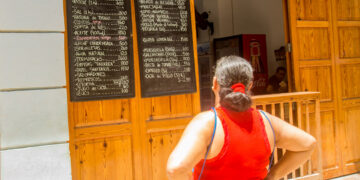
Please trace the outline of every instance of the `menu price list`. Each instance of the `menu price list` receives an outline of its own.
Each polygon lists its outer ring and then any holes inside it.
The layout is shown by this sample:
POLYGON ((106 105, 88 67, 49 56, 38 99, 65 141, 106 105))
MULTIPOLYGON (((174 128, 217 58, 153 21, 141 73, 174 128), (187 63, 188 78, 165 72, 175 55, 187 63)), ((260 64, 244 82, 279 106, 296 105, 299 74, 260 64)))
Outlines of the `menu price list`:
POLYGON ((131 97, 134 97, 134 76, 132 52, 131 21, 131 7, 130 0, 67 0, 68 35, 69 49, 70 91, 72 101, 96 100, 131 97))
POLYGON ((196 83, 194 65, 193 45, 190 6, 189 0, 137 0, 135 4, 136 11, 139 51, 141 79, 141 88, 143 97, 150 97, 176 94, 191 93, 196 91, 196 83))

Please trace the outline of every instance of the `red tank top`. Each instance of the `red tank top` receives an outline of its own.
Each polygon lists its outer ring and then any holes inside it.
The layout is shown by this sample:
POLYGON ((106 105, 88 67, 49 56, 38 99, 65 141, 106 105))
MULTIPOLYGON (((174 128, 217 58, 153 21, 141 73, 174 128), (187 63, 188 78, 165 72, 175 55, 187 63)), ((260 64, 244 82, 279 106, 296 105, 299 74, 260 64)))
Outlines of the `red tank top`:
MULTIPOLYGON (((252 108, 244 112, 236 112, 230 111, 221 107, 216 109, 218 116, 222 123, 225 135, 224 145, 223 146, 220 153, 214 158, 206 160, 205 167, 201 177, 204 180, 228 180, 235 179, 239 180, 256 179, 264 179, 267 174, 267 167, 269 163, 269 158, 271 154, 271 150, 262 117, 258 111, 252 108)), ((203 164, 203 159, 195 167, 193 176, 195 180, 197 180, 203 164)))

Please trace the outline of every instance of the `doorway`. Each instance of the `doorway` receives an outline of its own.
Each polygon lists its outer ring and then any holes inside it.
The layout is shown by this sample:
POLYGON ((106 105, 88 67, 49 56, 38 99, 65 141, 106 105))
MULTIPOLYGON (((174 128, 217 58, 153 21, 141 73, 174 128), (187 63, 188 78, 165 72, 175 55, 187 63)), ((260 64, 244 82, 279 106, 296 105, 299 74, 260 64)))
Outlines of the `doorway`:
MULTIPOLYGON (((197 2, 199 12, 210 12, 209 20, 215 24, 214 35, 210 36, 207 30, 200 30, 199 42, 208 42, 214 50, 214 39, 221 39, 248 34, 266 34, 268 77, 270 77, 276 72, 276 68, 280 66, 287 67, 287 77, 288 91, 316 91, 321 93, 321 117, 324 178, 330 178, 345 175, 359 171, 360 155, 359 142, 355 137, 360 128, 360 122, 355 114, 360 113, 360 91, 357 90, 360 83, 359 75, 360 69, 360 42, 359 38, 360 6, 357 0, 311 0, 279 0, 267 1, 224 0, 220 1, 209 1, 205 3, 197 2), (276 27, 284 32, 277 36, 283 44, 276 49, 269 49, 270 45, 274 40, 270 38, 273 33, 260 31, 276 24, 271 22, 272 18, 280 22, 276 27), (285 50, 286 60, 276 67, 278 61, 270 56, 276 56, 276 50, 283 46, 285 50), (263 15, 267 10, 273 12, 268 15, 263 15), (257 28, 251 28, 258 24, 257 28), (275 14, 280 11, 280 15, 275 14)), ((215 58, 216 54, 213 50, 211 56, 215 58)), ((230 52, 234 54, 242 54, 238 52, 230 52)), ((217 59, 213 58, 213 65, 217 59)))
MULTIPOLYGON (((200 78, 200 88, 203 95, 201 99, 202 110, 208 110, 208 103, 207 94, 212 94, 210 87, 211 87, 214 67, 218 58, 228 55, 238 55, 243 57, 250 61, 252 59, 259 64, 262 70, 255 74, 256 85, 260 88, 253 88, 254 95, 276 93, 292 92, 294 88, 292 77, 292 67, 290 59, 290 41, 287 14, 287 3, 285 0, 272 2, 264 0, 256 1, 234 0, 225 0, 220 2, 214 1, 196 1, 197 10, 200 14, 205 13, 209 14, 208 22, 214 23, 214 32, 212 35, 210 28, 205 29, 197 28, 198 40, 199 68, 199 72, 205 72, 200 69, 209 68, 208 74, 198 74, 202 77, 206 77, 209 82, 205 81, 200 78), (277 85, 276 90, 272 89, 268 90, 270 77, 274 80, 276 73, 279 68, 285 70, 285 77, 273 83, 277 85), (246 46, 242 41, 243 37, 248 38, 246 46), (244 57, 245 53, 249 57, 244 57), (279 87, 280 81, 282 86, 279 87), (209 46, 211 48, 203 48, 209 46), (256 53, 258 49, 259 54, 256 53)), ((214 99, 211 95, 211 101, 213 106, 214 99)))

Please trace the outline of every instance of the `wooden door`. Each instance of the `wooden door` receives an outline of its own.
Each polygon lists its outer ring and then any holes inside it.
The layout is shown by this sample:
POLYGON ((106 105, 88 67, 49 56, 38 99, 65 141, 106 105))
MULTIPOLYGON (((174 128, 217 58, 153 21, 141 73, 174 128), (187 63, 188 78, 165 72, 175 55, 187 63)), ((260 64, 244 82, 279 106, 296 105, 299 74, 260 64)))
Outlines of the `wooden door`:
MULTIPOLYGON (((157 97, 153 98, 142 98, 140 90, 140 75, 138 49, 135 19, 135 11, 134 0, 131 0, 133 28, 133 40, 135 83, 135 97, 130 99, 104 100, 99 101, 77 102, 71 102, 68 96, 69 127, 70 135, 70 146, 72 169, 72 175, 74 180, 112 180, 122 179, 129 180, 135 179, 142 180, 151 180, 166 179, 166 164, 168 157, 180 138, 183 130, 193 116, 200 112, 200 103, 199 90, 195 93, 182 95, 157 97)), ((194 5, 194 1, 190 0, 191 18, 192 23, 195 63, 195 70, 197 86, 199 88, 198 75, 194 5)), ((69 73, 69 60, 66 58, 67 76, 69 73)), ((68 57, 67 44, 65 41, 66 57, 68 57)), ((67 77, 67 88, 69 93, 69 77, 67 77)))
POLYGON ((339 112, 339 122, 338 127, 340 131, 339 138, 341 139, 340 144, 343 174, 348 174, 360 171, 360 141, 359 137, 360 127, 360 120, 359 116, 360 112, 360 0, 332 0, 332 8, 333 12, 332 17, 334 37, 335 61, 337 88, 338 95, 337 93, 339 112))
POLYGON ((139 102, 139 118, 140 124, 141 142, 144 174, 142 179, 159 180, 167 179, 166 172, 166 164, 169 156, 179 140, 185 127, 192 118, 201 111, 200 101, 199 84, 198 60, 197 55, 197 45, 195 25, 195 14, 194 1, 190 0, 190 4, 192 27, 194 50, 193 48, 195 59, 195 72, 197 81, 197 93, 191 94, 178 95, 149 98, 141 98, 139 102))
MULTIPOLYGON (((68 41, 67 29, 66 27, 65 38, 66 62, 67 74, 68 103, 70 146, 72 176, 74 180, 87 180, 124 179, 128 180, 137 179, 142 179, 142 169, 137 167, 141 167, 142 162, 141 160, 139 119, 138 106, 139 98, 108 100, 103 100, 80 102, 70 102, 69 76, 68 41)), ((139 86, 139 72, 135 73, 136 86, 139 86)), ((134 58, 134 66, 138 67, 138 61, 134 58)), ((140 93, 138 88, 134 91, 137 95, 140 93)), ((64 0, 64 8, 66 5, 66 0, 64 0)), ((66 15, 65 8, 63 13, 66 15)), ((132 17, 134 22, 134 13, 132 17)), ((133 0, 131 3, 133 8, 133 0)))
POLYGON ((359 69, 360 45, 360 32, 359 23, 360 17, 359 0, 289 0, 288 4, 289 12, 289 19, 291 40, 293 49, 292 54, 292 63, 294 74, 295 89, 298 91, 317 91, 321 92, 321 115, 324 178, 329 178, 339 176, 353 172, 359 171, 359 164, 355 164, 360 161, 360 140, 356 139, 360 126, 360 121, 355 114, 359 112, 359 102, 360 93, 359 89, 360 79, 359 69))

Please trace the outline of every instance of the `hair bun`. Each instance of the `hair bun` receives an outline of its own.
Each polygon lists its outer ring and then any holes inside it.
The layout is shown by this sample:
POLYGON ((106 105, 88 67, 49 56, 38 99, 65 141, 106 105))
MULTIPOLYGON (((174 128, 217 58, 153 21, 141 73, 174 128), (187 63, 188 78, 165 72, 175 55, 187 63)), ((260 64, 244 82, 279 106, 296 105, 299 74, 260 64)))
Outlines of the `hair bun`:
POLYGON ((244 93, 238 92, 233 92, 232 89, 228 88, 221 88, 220 93, 220 98, 222 99, 220 103, 221 105, 222 106, 230 110, 239 112, 243 112, 247 110, 251 107, 252 103, 251 97, 244 93))

